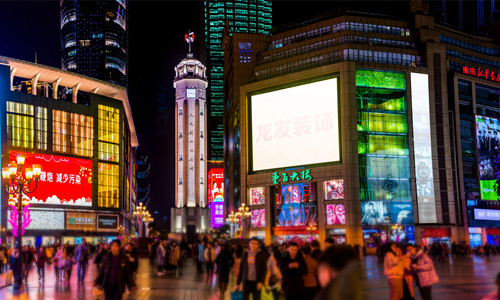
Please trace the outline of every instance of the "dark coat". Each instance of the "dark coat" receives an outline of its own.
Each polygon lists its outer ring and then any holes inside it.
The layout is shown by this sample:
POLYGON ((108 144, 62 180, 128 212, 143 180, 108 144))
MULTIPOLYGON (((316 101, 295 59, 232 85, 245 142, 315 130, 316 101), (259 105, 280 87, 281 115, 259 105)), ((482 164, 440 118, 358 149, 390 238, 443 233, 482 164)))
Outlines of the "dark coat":
MULTIPOLYGON (((116 281, 118 290, 120 294, 124 293, 126 287, 131 288, 136 286, 134 281, 133 274, 131 269, 131 265, 126 255, 121 252, 119 254, 119 260, 117 273, 117 279, 116 281)), ((104 255, 99 274, 95 281, 95 282, 99 287, 101 289, 106 288, 107 284, 108 276, 110 272, 112 264, 111 251, 105 255, 104 255)))
POLYGON ((36 263, 37 267, 44 267, 47 260, 47 258, 44 250, 41 254, 39 251, 38 251, 36 255, 36 263))
MULTIPOLYGON (((267 272, 267 254, 259 250, 256 255, 255 262, 257 283, 261 283, 264 284, 265 279, 267 272)), ((245 252, 242 256, 240 266, 240 268, 236 284, 244 283, 247 279, 248 275, 248 252, 245 252)))
POLYGON ((304 282, 303 277, 307 272, 307 265, 301 253, 297 253, 297 254, 293 260, 287 252, 285 257, 281 260, 280 269, 282 276, 282 291, 284 291, 285 295, 302 295, 304 291, 304 282), (290 268, 288 264, 295 262, 299 264, 299 268, 290 268))
POLYGON ((230 272, 232 267, 234 263, 234 259, 232 254, 227 250, 223 249, 216 258, 215 261, 217 265, 218 281, 227 283, 228 281, 230 272))

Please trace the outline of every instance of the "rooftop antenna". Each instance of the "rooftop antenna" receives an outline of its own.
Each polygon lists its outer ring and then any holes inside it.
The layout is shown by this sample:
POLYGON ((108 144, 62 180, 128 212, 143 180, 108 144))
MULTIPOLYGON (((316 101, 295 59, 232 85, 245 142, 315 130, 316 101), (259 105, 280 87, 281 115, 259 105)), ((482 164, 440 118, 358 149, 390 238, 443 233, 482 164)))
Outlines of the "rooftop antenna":
POLYGON ((185 39, 189 46, 189 53, 191 53, 191 43, 195 42, 194 41, 194 33, 189 31, 188 29, 188 34, 185 34, 185 39))

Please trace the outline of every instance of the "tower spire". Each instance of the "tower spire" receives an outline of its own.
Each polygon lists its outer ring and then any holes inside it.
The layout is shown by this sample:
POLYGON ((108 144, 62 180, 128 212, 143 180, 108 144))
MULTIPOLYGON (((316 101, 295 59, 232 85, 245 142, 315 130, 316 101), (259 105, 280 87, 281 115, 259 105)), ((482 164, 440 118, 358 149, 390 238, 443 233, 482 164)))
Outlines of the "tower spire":
POLYGON ((194 33, 189 31, 188 29, 188 34, 185 34, 185 39, 189 46, 189 52, 187 53, 191 54, 191 43, 195 42, 194 41, 194 33))

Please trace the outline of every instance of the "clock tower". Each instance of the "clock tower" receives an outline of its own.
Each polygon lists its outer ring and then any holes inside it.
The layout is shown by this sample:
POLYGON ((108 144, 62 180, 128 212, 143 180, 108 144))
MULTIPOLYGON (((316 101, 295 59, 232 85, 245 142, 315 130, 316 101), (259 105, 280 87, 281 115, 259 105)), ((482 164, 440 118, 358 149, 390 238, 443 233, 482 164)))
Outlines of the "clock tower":
MULTIPOLYGON (((175 128, 176 132, 175 143, 176 152, 175 183, 175 206, 172 210, 171 219, 171 231, 175 233, 184 233, 190 235, 197 233, 207 233, 210 229, 210 214, 207 205, 206 193, 207 175, 207 164, 206 155, 207 151, 206 132, 207 125, 206 112, 206 91, 208 84, 206 76, 206 67, 198 60, 194 58, 192 53, 188 53, 186 58, 181 61, 175 68, 175 78, 173 84, 176 92, 175 119, 175 128)), ((185 37, 190 49, 195 35, 189 32, 185 37)))

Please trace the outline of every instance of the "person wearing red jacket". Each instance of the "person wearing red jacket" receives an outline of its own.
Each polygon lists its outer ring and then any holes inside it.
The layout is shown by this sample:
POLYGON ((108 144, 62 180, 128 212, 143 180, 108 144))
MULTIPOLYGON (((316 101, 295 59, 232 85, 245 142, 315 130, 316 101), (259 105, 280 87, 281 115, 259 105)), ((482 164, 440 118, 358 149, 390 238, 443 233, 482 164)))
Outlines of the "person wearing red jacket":
POLYGON ((45 251, 43 247, 39 247, 39 251, 36 254, 36 263, 39 280, 45 281, 45 266, 47 259, 47 257, 45 251))

